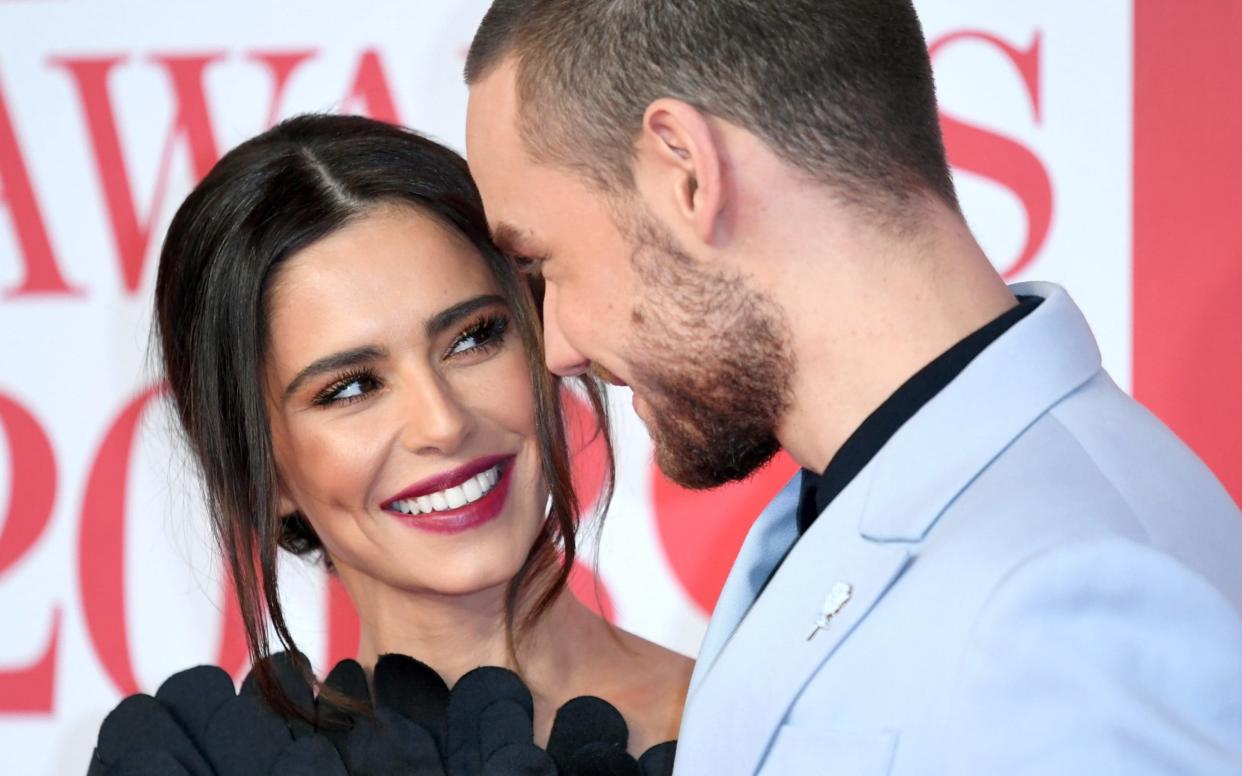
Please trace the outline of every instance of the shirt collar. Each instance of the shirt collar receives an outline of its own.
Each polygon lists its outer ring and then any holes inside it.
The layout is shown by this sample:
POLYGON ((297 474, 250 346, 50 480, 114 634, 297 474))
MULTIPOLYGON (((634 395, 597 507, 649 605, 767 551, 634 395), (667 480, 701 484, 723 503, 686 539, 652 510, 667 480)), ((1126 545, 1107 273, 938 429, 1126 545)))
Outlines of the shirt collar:
POLYGON ((802 469, 800 498, 797 510, 798 534, 804 533, 816 519, 905 423, 961 373, 972 360, 1009 329, 1032 312, 1044 299, 1036 296, 1022 296, 1016 305, 964 338, 917 372, 897 389, 890 397, 866 418, 835 454, 822 474, 802 469))

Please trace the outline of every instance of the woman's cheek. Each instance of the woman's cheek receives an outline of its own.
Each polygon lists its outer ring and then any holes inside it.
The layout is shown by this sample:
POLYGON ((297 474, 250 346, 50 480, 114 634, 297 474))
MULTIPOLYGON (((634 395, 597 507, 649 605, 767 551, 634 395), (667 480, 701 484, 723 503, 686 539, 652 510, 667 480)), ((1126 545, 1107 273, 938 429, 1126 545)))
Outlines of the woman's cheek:
POLYGON ((504 364, 504 383, 508 388, 504 395, 510 398, 500 410, 505 411, 506 427, 528 436, 534 436, 537 427, 534 393, 524 354, 520 348, 514 347, 505 354, 507 358, 504 364))
POLYGON ((296 483, 289 483, 317 508, 348 508, 365 505, 368 485, 373 479, 377 449, 376 438, 360 423, 331 423, 328 418, 309 418, 293 429, 286 447, 288 471, 295 472, 296 483))

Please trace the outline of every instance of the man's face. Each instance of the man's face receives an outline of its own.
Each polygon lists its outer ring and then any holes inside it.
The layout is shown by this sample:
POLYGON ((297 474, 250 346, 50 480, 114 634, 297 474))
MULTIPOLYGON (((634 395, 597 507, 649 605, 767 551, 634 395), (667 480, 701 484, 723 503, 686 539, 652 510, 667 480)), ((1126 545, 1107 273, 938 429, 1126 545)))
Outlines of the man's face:
POLYGON ((707 488, 745 477, 771 458, 779 447, 774 430, 787 405, 792 372, 788 328, 780 309, 738 274, 695 260, 645 205, 639 192, 607 196, 574 173, 530 159, 518 130, 518 107, 513 68, 505 63, 472 86, 467 115, 467 147, 470 166, 484 200, 491 229, 500 247, 543 278, 546 357, 549 368, 560 375, 578 375, 589 369, 633 390, 635 410, 647 425, 654 442, 657 462, 668 477, 688 487, 707 488))

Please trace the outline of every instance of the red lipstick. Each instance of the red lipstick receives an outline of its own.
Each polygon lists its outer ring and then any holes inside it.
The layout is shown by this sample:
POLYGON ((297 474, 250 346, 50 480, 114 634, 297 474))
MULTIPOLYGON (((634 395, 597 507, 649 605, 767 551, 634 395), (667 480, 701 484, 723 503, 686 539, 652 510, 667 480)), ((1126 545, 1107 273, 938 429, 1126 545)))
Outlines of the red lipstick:
POLYGON ((505 504, 511 483, 514 455, 494 455, 478 459, 456 469, 419 481, 381 504, 381 508, 407 525, 435 533, 459 533, 489 522, 499 516, 505 504), (481 498, 457 508, 428 512, 412 515, 393 508, 395 502, 416 498, 459 486, 479 474, 487 471, 500 464, 499 481, 481 498))

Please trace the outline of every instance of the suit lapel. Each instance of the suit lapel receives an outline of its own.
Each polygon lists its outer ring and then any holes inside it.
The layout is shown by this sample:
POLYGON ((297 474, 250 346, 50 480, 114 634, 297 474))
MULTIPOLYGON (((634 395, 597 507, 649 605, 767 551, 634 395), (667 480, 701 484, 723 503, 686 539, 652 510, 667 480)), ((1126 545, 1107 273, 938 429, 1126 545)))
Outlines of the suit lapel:
POLYGON ((712 666, 700 676, 688 703, 677 757, 693 765, 695 773, 751 773, 758 768, 770 741, 801 687, 878 602, 909 563, 910 554, 903 546, 868 542, 857 533, 857 519, 865 502, 870 478, 861 475, 846 489, 796 545, 720 651, 712 666), (828 627, 808 640, 832 585, 844 581, 852 586, 851 598, 832 619, 828 627))
POLYGON ((699 650, 690 686, 691 695, 710 669, 717 657, 756 598, 776 566, 785 555, 797 536, 795 515, 799 496, 799 475, 795 475, 768 505, 755 521, 727 578, 711 617, 707 631, 699 650))
POLYGON ((766 512, 752 532, 721 597, 723 607, 713 618, 687 703, 678 749, 678 773, 752 773, 757 770, 777 729, 808 680, 875 607, 910 563, 912 553, 963 489, 1024 429, 1059 401, 1100 372, 1100 356, 1083 316, 1063 290, 1050 284, 1020 284, 1014 292, 1045 297, 1041 306, 991 345, 893 437, 795 545, 758 600, 746 610, 782 554, 776 550, 793 542, 797 493, 796 481, 781 492, 789 503, 766 512), (832 619, 828 628, 807 640, 831 587, 839 581, 852 585, 852 598, 832 619))
POLYGON ((1015 284, 1014 293, 1041 295, 1045 302, 976 357, 953 382, 924 406, 913 419, 897 431, 868 467, 881 484, 867 503, 858 525, 861 534, 874 541, 919 542, 931 531, 939 517, 976 476, 1020 434, 1058 402, 1098 374, 1101 368, 1100 354, 1083 315, 1061 288, 1045 283, 1015 284))

